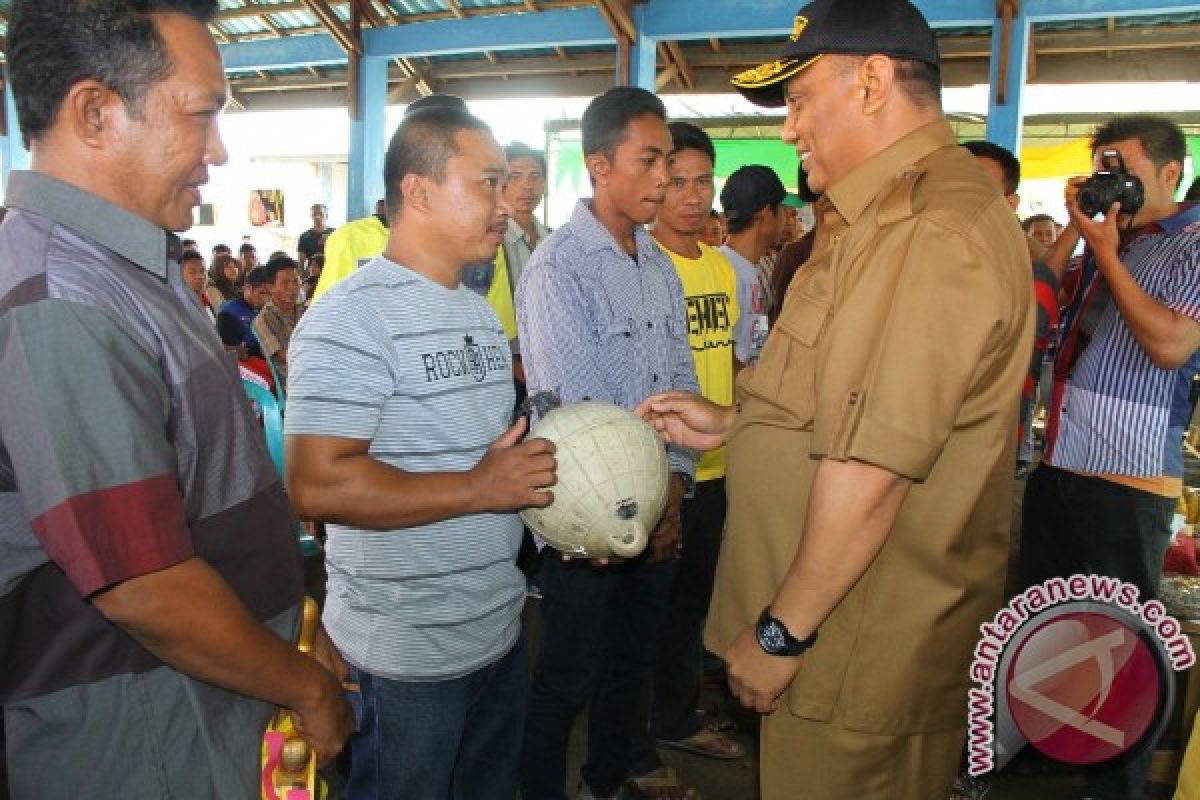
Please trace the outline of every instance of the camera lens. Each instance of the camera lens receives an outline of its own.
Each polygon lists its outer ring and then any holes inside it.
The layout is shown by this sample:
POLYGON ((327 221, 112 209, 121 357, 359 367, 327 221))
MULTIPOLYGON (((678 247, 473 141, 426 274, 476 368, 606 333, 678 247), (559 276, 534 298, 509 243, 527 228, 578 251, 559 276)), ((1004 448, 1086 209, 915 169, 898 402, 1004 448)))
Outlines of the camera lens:
POLYGON ((1101 171, 1090 177, 1080 188, 1076 202, 1080 211, 1088 217, 1106 213, 1112 205, 1119 203, 1121 213, 1135 214, 1144 203, 1144 188, 1142 182, 1134 175, 1122 169, 1114 172, 1101 171))
POLYGON ((1090 217, 1106 211, 1116 200, 1118 192, 1110 179, 1111 175, 1096 175, 1091 178, 1081 187, 1077 196, 1077 204, 1081 212, 1090 217))

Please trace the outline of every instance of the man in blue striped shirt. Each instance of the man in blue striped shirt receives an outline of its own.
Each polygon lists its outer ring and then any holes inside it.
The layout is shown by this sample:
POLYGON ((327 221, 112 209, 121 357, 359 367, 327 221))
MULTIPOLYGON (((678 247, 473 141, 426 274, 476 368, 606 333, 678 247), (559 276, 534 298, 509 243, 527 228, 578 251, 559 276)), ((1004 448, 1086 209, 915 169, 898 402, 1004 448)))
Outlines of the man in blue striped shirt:
MULTIPOLYGON (((1063 279, 1066 298, 1054 367, 1054 392, 1049 405, 1045 459, 1031 475, 1024 495, 1019 579, 1024 586, 1075 573, 1107 574, 1138 586, 1143 602, 1157 596, 1176 498, 1183 488, 1182 436, 1190 415, 1189 389, 1200 365, 1200 208, 1175 202, 1187 149, 1183 133, 1172 121, 1152 116, 1131 116, 1113 120, 1096 131, 1091 144, 1098 168, 1104 151, 1119 151, 1127 169, 1144 183, 1145 202, 1133 215, 1114 203, 1099 221, 1079 211, 1077 197, 1084 178, 1072 179, 1066 191, 1071 222, 1051 251, 1050 262, 1064 263, 1082 237, 1087 245, 1082 261, 1063 279)), ((1153 748, 1127 768, 1095 768, 1089 775, 1089 797, 1140 799, 1153 748)))
MULTIPOLYGON (((594 192, 592 199, 580 201, 569 221, 543 241, 522 273, 516 295, 517 319, 529 391, 555 390, 566 404, 591 399, 633 408, 650 394, 671 389, 699 391, 687 335, 682 286, 671 261, 642 227, 654 219, 665 197, 669 177, 666 158, 673 148, 662 101, 645 90, 620 86, 593 100, 582 118, 583 150, 594 192)), ((691 451, 672 447, 667 451, 672 474, 669 504, 645 554, 625 563, 601 566, 553 557, 542 559, 542 644, 530 694, 521 781, 523 800, 563 800, 567 742, 573 718, 589 703, 588 751, 578 798, 614 797, 629 776, 630 749, 636 710, 634 695, 646 685, 680 541, 680 507, 685 484, 693 481, 695 456, 691 451)))

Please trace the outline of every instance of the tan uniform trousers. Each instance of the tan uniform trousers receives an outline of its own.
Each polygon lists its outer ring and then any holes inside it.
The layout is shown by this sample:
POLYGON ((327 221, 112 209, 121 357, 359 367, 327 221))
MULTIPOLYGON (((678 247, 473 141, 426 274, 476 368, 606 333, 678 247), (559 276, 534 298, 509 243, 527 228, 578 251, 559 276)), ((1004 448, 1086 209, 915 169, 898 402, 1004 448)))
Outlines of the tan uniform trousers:
POLYGON ((947 800, 959 769, 965 742, 966 729, 907 735, 880 735, 847 730, 825 722, 818 722, 798 717, 784 708, 763 719, 761 727, 760 752, 760 800, 947 800))

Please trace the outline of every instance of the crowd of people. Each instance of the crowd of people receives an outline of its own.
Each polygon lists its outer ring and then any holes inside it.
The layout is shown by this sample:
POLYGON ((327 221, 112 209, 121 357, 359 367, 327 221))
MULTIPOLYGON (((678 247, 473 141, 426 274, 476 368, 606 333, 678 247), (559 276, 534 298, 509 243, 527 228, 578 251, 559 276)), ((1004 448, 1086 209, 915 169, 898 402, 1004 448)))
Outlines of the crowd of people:
MULTIPOLYGON (((593 99, 582 117, 582 147, 592 191, 553 232, 536 216, 546 191, 545 154, 518 142, 502 148, 460 97, 433 94, 409 106, 384 155, 384 197, 371 216, 332 229, 320 204, 293 254, 182 241, 207 172, 226 160, 216 123, 227 89, 209 23, 217 4, 162 0, 145 9, 110 0, 85 4, 17 2, 8 23, 8 66, 33 169, 12 174, 0 236, 0 684, 9 792, 14 799, 93 797, 258 797, 260 738, 274 707, 285 707, 350 799, 697 800, 706 787, 661 759, 663 748, 731 762, 747 755, 727 708, 707 703, 706 677, 720 676, 727 699, 758 713, 759 793, 764 800, 935 799, 955 797, 966 734, 968 670, 979 627, 1014 589, 1081 572, 1118 577, 1157 598, 1200 360, 1200 205, 1177 201, 1187 149, 1180 127, 1159 116, 1118 116, 1094 132, 1095 158, 1115 151, 1144 188, 1141 204, 1080 212, 1081 176, 1065 187, 1065 227, 1046 214, 1019 220, 1020 160, 991 141, 958 142, 942 113, 939 50, 925 18, 907 1, 808 3, 779 57, 732 79, 751 103, 787 109, 782 135, 801 159, 797 196, 768 165, 739 165, 717 193, 717 149, 701 127, 673 120, 652 91, 618 86, 593 99), (527 435, 533 398, 614 403, 642 416, 663 436, 670 476, 666 507, 640 557, 586 560, 540 549, 515 512, 554 501, 555 445, 527 435), (313 654, 294 649, 303 588, 295 519, 323 524, 324 605, 313 654), (286 474, 269 461, 242 380, 286 397, 286 474), (586 753, 579 775, 568 775, 568 740, 586 708, 586 753), (1015 487, 1025 495, 1020 536, 1008 531, 1015 487), (540 622, 535 640, 522 616, 532 604, 540 622)), ((1153 742, 1130 759, 1089 769, 1081 798, 1142 799, 1153 742)))
POLYGON ((335 229, 326 225, 327 211, 322 203, 311 207, 313 226, 298 237, 296 258, 283 251, 274 251, 265 264, 259 264, 255 246, 248 241, 242 241, 236 258, 228 244, 220 243, 213 245, 208 263, 195 239, 183 239, 179 242, 182 280, 195 294, 205 315, 228 351, 236 355, 241 376, 271 391, 285 391, 287 376, 287 352, 292 332, 313 295, 323 269, 325 241, 335 229))

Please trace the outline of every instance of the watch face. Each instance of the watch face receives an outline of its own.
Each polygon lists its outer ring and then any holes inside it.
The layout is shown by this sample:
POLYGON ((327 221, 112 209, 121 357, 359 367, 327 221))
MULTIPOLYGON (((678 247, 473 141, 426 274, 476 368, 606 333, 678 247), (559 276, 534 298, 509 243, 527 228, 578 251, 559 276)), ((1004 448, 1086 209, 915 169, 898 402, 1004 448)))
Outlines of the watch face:
POLYGON ((758 635, 762 648, 769 653, 779 653, 785 651, 787 648, 785 633, 779 624, 774 620, 769 620, 759 628, 758 635))

